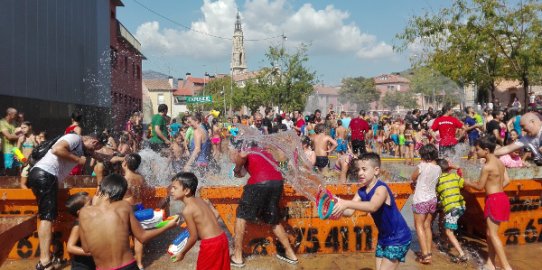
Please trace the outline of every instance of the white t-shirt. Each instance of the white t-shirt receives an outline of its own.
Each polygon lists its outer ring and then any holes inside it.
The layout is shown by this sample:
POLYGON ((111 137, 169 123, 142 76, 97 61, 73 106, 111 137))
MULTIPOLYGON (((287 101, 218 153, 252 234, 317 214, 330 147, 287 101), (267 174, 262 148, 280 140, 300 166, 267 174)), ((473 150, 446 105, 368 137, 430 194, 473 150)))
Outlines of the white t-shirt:
POLYGON ((429 201, 437 197, 436 190, 436 185, 441 174, 441 169, 438 165, 430 163, 425 162, 421 162, 418 167, 420 173, 417 180, 413 198, 413 204, 429 201))
POLYGON ((293 128, 294 124, 292 120, 289 120, 289 121, 285 119, 283 119, 282 122, 282 124, 286 125, 287 129, 288 130, 294 129, 293 128))
MULTIPOLYGON (((66 178, 77 163, 67 159, 60 158, 56 155, 52 153, 52 148, 46 154, 35 166, 47 172, 56 176, 59 183, 63 181, 66 178)), ((62 141, 68 142, 70 151, 73 154, 79 156, 83 156, 83 142, 81 136, 74 134, 68 134, 61 137, 55 144, 55 145, 62 141)))

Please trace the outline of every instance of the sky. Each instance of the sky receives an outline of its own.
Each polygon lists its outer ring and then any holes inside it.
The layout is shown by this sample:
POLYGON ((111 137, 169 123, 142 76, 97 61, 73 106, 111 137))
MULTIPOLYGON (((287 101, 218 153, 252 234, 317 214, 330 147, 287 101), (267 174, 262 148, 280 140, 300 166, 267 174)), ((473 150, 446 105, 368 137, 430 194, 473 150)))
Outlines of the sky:
POLYGON ((270 65, 264 55, 269 46, 282 46, 282 34, 288 38, 283 42, 286 50, 293 53, 302 43, 309 44, 307 67, 316 73, 318 83, 328 85, 338 85, 343 78, 360 76, 371 77, 383 74, 402 71, 410 67, 410 60, 416 52, 415 46, 400 54, 394 51, 393 46, 402 42, 394 38, 396 34, 402 32, 411 17, 415 15, 422 15, 426 12, 436 13, 439 9, 451 5, 451 1, 421 0, 387 0, 371 1, 367 0, 315 1, 287 0, 208 0, 201 1, 186 0, 123 0, 124 7, 117 7, 117 19, 129 29, 142 44, 142 53, 148 58, 143 63, 143 70, 154 70, 179 78, 190 72, 192 76, 203 77, 206 71, 210 74, 229 74, 232 46, 231 38, 233 34, 237 10, 240 12, 245 42, 246 58, 249 70, 256 70, 270 65))

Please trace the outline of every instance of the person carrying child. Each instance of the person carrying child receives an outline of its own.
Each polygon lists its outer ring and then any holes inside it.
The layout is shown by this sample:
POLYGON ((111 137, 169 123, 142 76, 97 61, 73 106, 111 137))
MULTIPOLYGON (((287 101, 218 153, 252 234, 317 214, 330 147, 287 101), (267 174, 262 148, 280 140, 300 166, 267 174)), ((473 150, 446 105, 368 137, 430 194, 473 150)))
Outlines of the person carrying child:
POLYGON ((182 201, 185 206, 182 212, 182 215, 186 223, 190 235, 185 246, 179 254, 174 255, 172 259, 175 262, 183 260, 186 254, 194 245, 199 238, 201 240, 196 269, 205 269, 230 270, 230 259, 228 241, 226 234, 219 225, 217 219, 218 213, 211 208, 209 203, 200 198, 195 196, 198 184, 198 179, 192 172, 181 172, 173 176, 170 193, 173 199, 182 201))
MULTIPOLYGON (((93 270, 97 268, 91 254, 84 251, 81 246, 80 236, 79 232, 80 228, 79 224, 79 220, 76 220, 74 225, 71 230, 67 244, 67 250, 71 255, 71 270, 93 270)), ((70 196, 66 202, 65 205, 68 210, 68 212, 77 218, 81 209, 85 206, 89 205, 91 200, 90 195, 86 192, 79 192, 75 194, 70 196)))
POLYGON ((98 270, 99 269, 132 270, 139 270, 135 259, 131 251, 129 238, 131 234, 138 240, 143 243, 178 225, 178 218, 168 223, 163 227, 151 230, 144 230, 134 215, 133 209, 129 203, 123 200, 128 184, 125 178, 117 174, 112 174, 105 177, 98 187, 96 195, 93 200, 93 205, 81 208, 79 216, 80 224, 80 235, 83 251, 92 254, 98 270))
POLYGON ((490 135, 479 139, 476 144, 476 149, 478 157, 487 159, 481 171, 479 182, 474 182, 466 179, 464 184, 478 190, 485 190, 486 194, 486 198, 484 211, 484 215, 487 225, 487 231, 488 259, 483 269, 496 269, 495 259, 498 257, 503 269, 508 270, 512 269, 508 261, 498 234, 500 223, 509 220, 510 210, 510 205, 508 197, 504 192, 504 187, 508 185, 510 181, 505 167, 499 159, 494 154, 496 146, 496 142, 494 137, 490 135))
POLYGON ((463 250, 454 233, 458 228, 458 221, 465 211, 465 202, 461 194, 460 189, 463 188, 464 183, 464 179, 456 173, 451 171, 451 167, 449 163, 446 159, 439 159, 437 162, 441 169, 442 173, 438 180, 438 183, 436 188, 438 195, 439 204, 444 214, 444 227, 445 233, 453 247, 458 251, 459 256, 453 256, 451 260, 455 263, 467 262, 468 258, 463 250))
POLYGON ((419 151, 421 159, 422 159, 416 170, 412 173, 411 179, 415 187, 413 199, 412 209, 414 213, 414 221, 417 235, 421 250, 416 261, 423 264, 430 264, 432 256, 431 250, 432 240, 432 234, 431 227, 433 216, 437 209, 437 201, 436 186, 442 169, 436 163, 439 152, 433 144, 426 144, 419 151))
POLYGON ((346 200, 338 198, 333 210, 333 216, 351 216, 355 210, 367 212, 371 213, 373 219, 378 230, 378 243, 376 249, 376 270, 386 270, 397 269, 400 262, 404 262, 411 243, 412 236, 409 228, 406 222, 402 216, 396 204, 392 191, 385 183, 378 179, 381 163, 379 155, 374 153, 364 153, 357 159, 352 160, 351 166, 350 175, 358 179, 358 183, 362 185, 360 187, 352 200, 346 200))

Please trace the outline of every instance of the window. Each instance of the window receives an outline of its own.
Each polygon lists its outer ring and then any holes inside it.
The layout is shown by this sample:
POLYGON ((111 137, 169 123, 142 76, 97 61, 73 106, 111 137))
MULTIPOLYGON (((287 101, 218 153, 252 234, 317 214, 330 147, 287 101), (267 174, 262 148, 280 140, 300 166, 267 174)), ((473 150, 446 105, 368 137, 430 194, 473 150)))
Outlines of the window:
POLYGON ((132 63, 132 77, 136 77, 136 67, 135 63, 136 62, 132 63))
POLYGON ((157 99, 157 101, 158 105, 163 104, 165 104, 164 97, 164 95, 162 94, 158 94, 157 99))
POLYGON ((140 79, 141 75, 141 72, 140 67, 138 64, 136 67, 137 71, 136 69, 136 78, 139 79, 140 79))
POLYGON ((392 91, 395 90, 395 86, 393 85, 388 85, 387 88, 388 91, 392 91))
POLYGON ((124 56, 124 72, 127 73, 128 71, 128 56, 124 56))

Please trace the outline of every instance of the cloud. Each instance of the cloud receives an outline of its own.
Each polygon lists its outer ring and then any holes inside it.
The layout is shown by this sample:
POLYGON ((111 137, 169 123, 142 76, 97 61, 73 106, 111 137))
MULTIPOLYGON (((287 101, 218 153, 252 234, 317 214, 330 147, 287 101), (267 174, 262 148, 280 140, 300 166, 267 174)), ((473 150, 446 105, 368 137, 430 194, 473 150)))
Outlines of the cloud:
MULTIPOLYGON (((385 58, 393 56, 393 47, 384 42, 378 40, 376 36, 363 32, 357 24, 349 22, 350 14, 346 11, 337 9, 333 5, 329 5, 322 9, 316 9, 309 3, 303 5, 296 10, 290 4, 287 0, 246 0, 241 11, 246 50, 261 51, 271 45, 279 45, 281 38, 256 42, 248 41, 264 39, 273 36, 280 36, 283 32, 288 37, 287 46, 296 46, 302 43, 311 44, 310 54, 328 54, 354 56, 363 59, 385 58)), ((184 28, 163 28, 157 21, 145 22, 139 26, 135 34, 142 44, 144 53, 149 54, 157 53, 167 55, 192 57, 198 59, 223 59, 230 54, 232 40, 227 40, 232 36, 235 20, 235 16, 238 8, 234 0, 220 0, 216 1, 204 0, 201 10, 202 17, 190 25, 194 32, 184 28), (218 39, 196 32, 210 33, 227 39, 218 39)))

